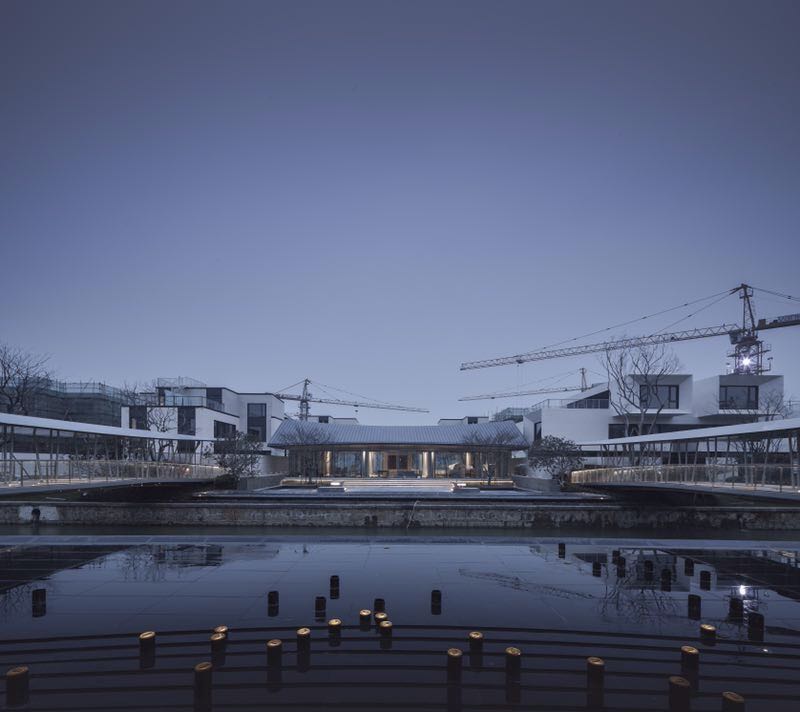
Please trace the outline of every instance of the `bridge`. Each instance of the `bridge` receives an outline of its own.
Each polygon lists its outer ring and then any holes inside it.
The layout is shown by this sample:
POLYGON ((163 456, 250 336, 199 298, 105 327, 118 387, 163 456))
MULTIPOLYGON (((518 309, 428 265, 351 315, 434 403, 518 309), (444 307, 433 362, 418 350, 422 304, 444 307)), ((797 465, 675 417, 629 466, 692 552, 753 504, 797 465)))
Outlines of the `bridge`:
POLYGON ((687 466, 667 465, 646 465, 627 467, 598 468, 576 471, 571 474, 570 483, 581 488, 609 493, 640 495, 645 493, 656 494, 674 493, 679 494, 708 495, 718 498, 731 496, 741 498, 767 500, 779 500, 784 503, 794 501, 800 504, 800 471, 797 467, 781 466, 771 466, 766 469, 759 465, 732 465, 700 464, 687 466))
POLYGON ((211 454, 213 442, 178 433, 166 433, 0 413, 0 494, 20 493, 32 491, 91 488, 140 484, 192 483, 210 481, 224 473, 215 463, 211 454))
POLYGON ((591 455, 594 466, 570 473, 570 484, 583 489, 633 495, 651 494, 700 495, 716 497, 732 497, 800 503, 800 417, 777 420, 620 438, 581 444, 582 450, 591 455))

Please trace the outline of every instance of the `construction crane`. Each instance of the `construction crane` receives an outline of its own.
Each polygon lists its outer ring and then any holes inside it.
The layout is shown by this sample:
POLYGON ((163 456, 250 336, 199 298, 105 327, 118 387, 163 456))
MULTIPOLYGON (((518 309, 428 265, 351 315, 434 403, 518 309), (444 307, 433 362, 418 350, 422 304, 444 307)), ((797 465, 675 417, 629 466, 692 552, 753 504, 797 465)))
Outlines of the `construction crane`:
POLYGON ((588 384, 586 378, 586 369, 582 367, 579 371, 581 375, 581 386, 549 387, 527 390, 522 390, 510 392, 501 392, 470 396, 460 398, 459 401, 467 401, 482 400, 522 396, 581 391, 585 391, 599 384, 588 384))
MULTIPOLYGON (((309 406, 310 402, 345 406, 370 408, 410 412, 427 413, 427 409, 397 405, 370 400, 360 401, 332 398, 321 398, 313 396, 309 387, 313 382, 307 378, 302 381, 287 387, 286 391, 302 384, 302 392, 298 394, 283 392, 277 392, 272 394, 281 399, 299 401, 299 420, 308 420, 309 414, 309 406)), ((325 388, 323 384, 316 383, 315 385, 325 388)), ((336 390, 332 386, 327 387, 336 390)))
MULTIPOLYGON (((742 301, 742 324, 727 324, 667 333, 655 333, 648 336, 614 339, 592 344, 559 348, 547 348, 510 356, 462 363, 460 369, 468 370, 526 363, 592 353, 620 350, 638 346, 671 343, 723 335, 727 335, 733 348, 729 355, 733 360, 733 374, 761 374, 770 369, 764 366, 764 356, 771 350, 759 338, 760 331, 800 325, 800 313, 768 319, 756 319, 753 301, 753 287, 743 283, 727 291, 722 296, 728 296, 737 293, 742 301)), ((759 291, 797 301, 795 297, 759 288, 759 291)))

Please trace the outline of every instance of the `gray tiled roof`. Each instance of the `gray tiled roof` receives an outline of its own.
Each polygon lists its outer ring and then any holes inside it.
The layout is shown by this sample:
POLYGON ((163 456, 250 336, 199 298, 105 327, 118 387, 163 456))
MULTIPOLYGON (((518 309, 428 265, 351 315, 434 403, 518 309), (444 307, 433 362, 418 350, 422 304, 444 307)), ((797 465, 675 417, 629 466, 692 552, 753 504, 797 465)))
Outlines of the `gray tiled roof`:
POLYGON ((269 443, 270 447, 285 449, 300 445, 343 446, 393 445, 428 446, 456 446, 468 443, 499 447, 510 450, 528 449, 528 444, 514 422, 507 421, 472 424, 417 426, 375 426, 341 423, 321 423, 286 419, 280 425, 269 443))

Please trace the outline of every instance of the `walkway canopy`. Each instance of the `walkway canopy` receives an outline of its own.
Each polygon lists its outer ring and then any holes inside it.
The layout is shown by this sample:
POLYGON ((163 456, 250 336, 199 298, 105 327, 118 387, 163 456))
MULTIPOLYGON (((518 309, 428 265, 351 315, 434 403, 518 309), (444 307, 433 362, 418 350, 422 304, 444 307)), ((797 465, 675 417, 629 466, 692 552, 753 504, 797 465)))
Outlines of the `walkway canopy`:
POLYGON ((594 449, 621 446, 636 446, 652 444, 678 443, 708 441, 714 439, 741 438, 750 439, 773 438, 784 438, 793 437, 800 433, 800 418, 791 418, 768 421, 703 428, 697 428, 679 431, 582 442, 579 446, 585 449, 594 449))
MULTIPOLYGON (((667 466, 690 467, 693 479, 698 467, 707 467, 714 471, 721 466, 732 467, 758 468, 762 480, 767 483, 770 472, 778 473, 771 479, 783 481, 787 472, 792 475, 787 481, 795 482, 800 458, 800 417, 705 428, 695 428, 686 430, 583 442, 578 445, 589 456, 598 456, 600 466, 619 467, 625 465, 640 468, 647 468, 667 466)), ((748 471, 746 480, 752 479, 754 472, 748 471)))

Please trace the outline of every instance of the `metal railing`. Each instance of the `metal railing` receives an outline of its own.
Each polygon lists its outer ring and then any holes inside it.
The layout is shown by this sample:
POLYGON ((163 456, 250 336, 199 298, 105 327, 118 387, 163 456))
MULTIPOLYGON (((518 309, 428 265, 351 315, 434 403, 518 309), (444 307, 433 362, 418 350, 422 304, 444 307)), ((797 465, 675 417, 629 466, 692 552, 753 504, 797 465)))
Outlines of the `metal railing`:
POLYGON ((198 395, 166 394, 161 396, 149 394, 141 394, 134 405, 145 405, 151 407, 166 407, 189 406, 206 408, 220 412, 225 412, 223 404, 221 402, 198 395))
POLYGON ((666 465, 654 464, 650 465, 611 467, 573 471, 570 476, 570 483, 578 485, 605 484, 624 484, 647 483, 693 485, 703 485, 721 488, 784 491, 800 491, 800 466, 764 464, 726 464, 666 465))
POLYGON ((610 405, 609 399, 603 398, 567 399, 559 399, 550 398, 539 401, 532 406, 528 410, 532 411, 547 408, 591 409, 608 409, 610 405))
POLYGON ((21 459, 11 458, 0 460, 0 486, 13 487, 53 484, 65 484, 85 482, 123 480, 150 480, 211 479, 223 474, 223 469, 215 465, 174 462, 140 461, 133 460, 67 459, 21 459))

